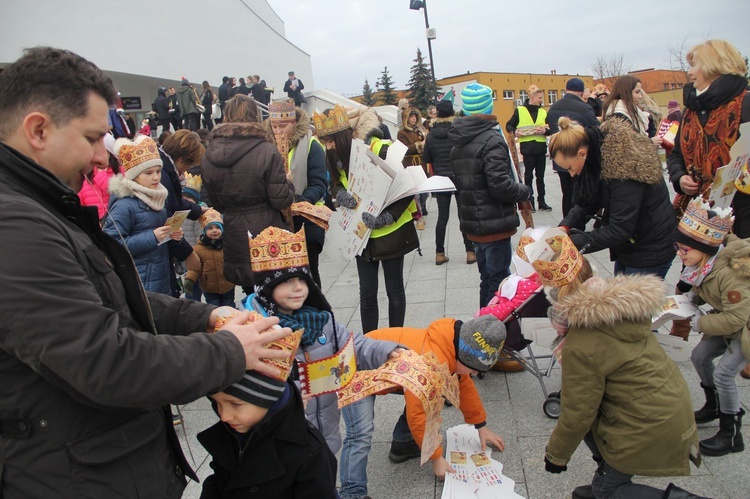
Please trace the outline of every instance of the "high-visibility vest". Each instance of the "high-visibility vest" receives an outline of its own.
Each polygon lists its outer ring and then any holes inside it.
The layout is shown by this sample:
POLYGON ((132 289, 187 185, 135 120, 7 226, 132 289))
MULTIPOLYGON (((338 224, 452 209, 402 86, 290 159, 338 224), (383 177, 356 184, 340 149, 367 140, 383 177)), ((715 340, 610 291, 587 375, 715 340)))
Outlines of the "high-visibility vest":
MULTIPOLYGON (((539 108, 535 123, 532 119, 528 109, 524 106, 520 106, 516 109, 518 110, 519 118, 518 128, 529 126, 545 127, 547 114, 543 108, 539 108)), ((530 135, 518 137, 516 140, 520 143, 533 141, 542 142, 546 142, 546 137, 543 135, 530 135)))
MULTIPOLYGON (((318 143, 325 153, 325 149, 323 145, 319 142, 318 138, 313 136, 308 143, 308 149, 307 153, 309 157, 309 155, 313 142, 318 143)), ((288 153, 288 165, 291 165, 294 154, 297 148, 296 144, 288 153)), ((314 205, 323 205, 325 202, 325 196, 317 201, 314 205)))

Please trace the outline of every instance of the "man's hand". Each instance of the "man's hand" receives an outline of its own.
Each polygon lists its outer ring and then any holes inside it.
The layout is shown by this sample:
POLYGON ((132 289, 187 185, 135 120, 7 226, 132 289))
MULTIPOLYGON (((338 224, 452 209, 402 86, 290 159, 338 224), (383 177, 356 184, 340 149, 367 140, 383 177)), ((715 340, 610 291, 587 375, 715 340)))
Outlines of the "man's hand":
POLYGON ((281 350, 266 348, 264 345, 285 337, 293 332, 290 328, 275 329, 264 333, 262 332, 271 328, 280 321, 277 317, 264 318, 247 325, 241 325, 249 319, 249 314, 245 312, 240 312, 223 326, 221 330, 225 330, 235 335, 242 345, 245 354, 247 370, 253 370, 269 376, 276 376, 280 374, 278 369, 263 363, 261 359, 282 359, 287 357, 287 353, 281 350))
POLYGON ((679 183, 680 187, 684 194, 693 195, 698 193, 699 185, 693 178, 688 175, 684 175, 680 178, 679 183))
POLYGON ((484 426, 478 430, 479 437, 482 445, 482 450, 486 450, 487 445, 491 445, 500 451, 504 451, 504 442, 502 438, 491 430, 488 426, 484 426))
POLYGON ((445 473, 455 473, 455 471, 450 465, 446 459, 441 456, 436 459, 432 461, 434 475, 435 474, 439 480, 445 480, 445 473))

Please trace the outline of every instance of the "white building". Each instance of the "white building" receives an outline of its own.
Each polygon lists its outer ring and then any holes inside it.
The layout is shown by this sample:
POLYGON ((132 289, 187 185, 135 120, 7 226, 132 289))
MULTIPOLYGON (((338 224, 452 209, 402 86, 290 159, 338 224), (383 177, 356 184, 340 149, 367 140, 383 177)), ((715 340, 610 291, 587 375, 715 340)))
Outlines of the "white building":
POLYGON ((122 97, 140 98, 140 107, 132 107, 133 111, 149 111, 159 86, 179 86, 181 77, 185 77, 198 88, 204 79, 216 89, 224 76, 245 77, 256 73, 276 90, 272 98, 284 97, 282 90, 288 71, 293 70, 308 90, 314 89, 314 82, 310 55, 286 39, 284 23, 265 0, 0 0, 0 69, 20 57, 24 48, 45 45, 68 49, 93 62, 113 78, 122 97))

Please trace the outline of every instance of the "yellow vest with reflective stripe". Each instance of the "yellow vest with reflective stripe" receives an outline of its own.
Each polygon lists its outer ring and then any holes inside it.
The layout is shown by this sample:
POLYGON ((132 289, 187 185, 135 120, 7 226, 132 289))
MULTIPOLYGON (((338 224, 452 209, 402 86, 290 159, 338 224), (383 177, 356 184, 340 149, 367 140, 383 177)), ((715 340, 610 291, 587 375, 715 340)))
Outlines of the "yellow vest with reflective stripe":
MULTIPOLYGON (((524 106, 520 106, 516 109, 518 110, 519 118, 518 128, 529 126, 535 126, 544 127, 546 124, 546 119, 547 113, 543 108, 539 108, 536 122, 533 121, 528 109, 524 106)), ((542 142, 546 142, 546 137, 543 135, 531 135, 529 136, 522 136, 515 139, 520 143, 533 141, 542 142)))

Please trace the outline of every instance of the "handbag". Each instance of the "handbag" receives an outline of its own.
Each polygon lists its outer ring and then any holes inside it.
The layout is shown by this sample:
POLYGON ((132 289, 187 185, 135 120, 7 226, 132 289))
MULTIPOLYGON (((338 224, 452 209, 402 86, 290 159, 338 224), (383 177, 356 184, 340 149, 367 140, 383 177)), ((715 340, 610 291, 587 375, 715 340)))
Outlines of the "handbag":
POLYGON ((205 113, 206 109, 206 107, 202 105, 199 97, 198 96, 197 92, 198 91, 193 88, 196 100, 196 104, 195 104, 197 111, 201 114, 205 113))

